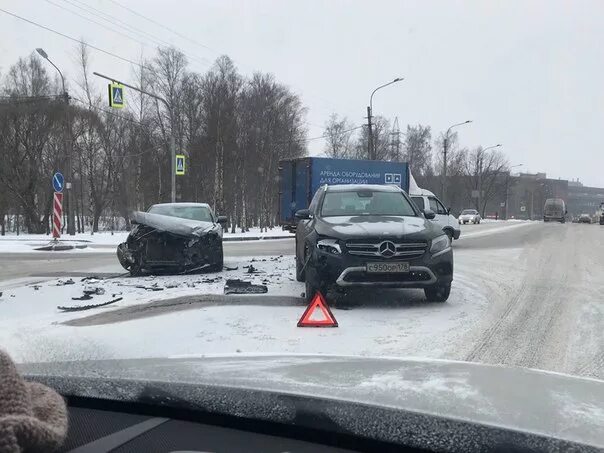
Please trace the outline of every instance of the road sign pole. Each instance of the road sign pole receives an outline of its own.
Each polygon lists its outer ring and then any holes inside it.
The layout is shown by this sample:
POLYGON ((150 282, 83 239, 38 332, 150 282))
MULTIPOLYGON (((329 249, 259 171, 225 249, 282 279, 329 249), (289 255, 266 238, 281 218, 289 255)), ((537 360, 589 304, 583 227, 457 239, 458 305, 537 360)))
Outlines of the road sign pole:
POLYGON ((173 129, 170 137, 171 159, 171 201, 173 204, 176 200, 176 167, 175 169, 176 161, 176 153, 175 148, 174 131, 173 129))
POLYGON ((117 84, 132 89, 145 95, 149 96, 162 102, 170 114, 170 118, 171 134, 170 138, 171 170, 172 175, 171 180, 171 198, 172 202, 175 202, 176 197, 175 156, 176 155, 174 139, 175 127, 175 123, 173 118, 172 109, 169 103, 163 98, 154 94, 128 84, 111 77, 101 74, 97 72, 93 72, 93 74, 117 84))
POLYGON ((63 194, 59 192, 54 192, 53 201, 53 224, 52 235, 55 240, 59 239, 61 235, 62 219, 62 206, 63 194))

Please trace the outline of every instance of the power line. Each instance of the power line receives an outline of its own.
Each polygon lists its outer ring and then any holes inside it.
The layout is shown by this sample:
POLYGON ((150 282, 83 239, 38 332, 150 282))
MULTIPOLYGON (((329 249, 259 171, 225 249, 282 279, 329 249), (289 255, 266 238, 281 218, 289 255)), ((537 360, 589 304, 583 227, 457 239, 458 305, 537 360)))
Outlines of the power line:
MULTIPOLYGON (((294 142, 307 142, 321 139, 326 138, 330 136, 330 134, 323 134, 325 135, 310 138, 306 138, 293 140, 289 140, 281 142, 276 143, 277 145, 286 144, 294 142)), ((347 130, 342 131, 334 135, 341 135, 345 133, 351 132, 358 129, 365 127, 365 125, 360 125, 347 130)))
POLYGON ((152 19, 120 3, 115 0, 108 0, 120 7, 139 17, 140 17, 154 24, 155 25, 165 29, 178 36, 201 47, 205 48, 219 54, 219 52, 184 35, 159 22, 152 19))
MULTIPOLYGON (((103 12, 78 0, 74 0, 79 4, 74 4, 71 0, 61 0, 64 2, 88 14, 98 18, 113 25, 118 24, 122 27, 128 29, 128 32, 137 35, 143 39, 150 41, 156 46, 173 46, 172 44, 164 40, 157 38, 141 29, 136 28, 117 18, 109 14, 103 12)), ((56 6, 113 32, 119 34, 144 46, 148 44, 138 39, 94 20, 62 6, 56 4, 48 0, 46 1, 56 6)), ((208 67, 210 64, 207 59, 194 56, 185 53, 184 51, 180 50, 184 54, 191 60, 208 67)))
POLYGON ((97 25, 103 28, 118 34, 134 41, 142 45, 142 46, 146 46, 147 44, 132 37, 118 30, 114 29, 85 16, 78 13, 58 4, 57 4, 50 0, 44 0, 48 3, 56 7, 75 15, 81 18, 97 25))
MULTIPOLYGON (((219 51, 201 43, 167 26, 162 23, 148 17, 122 4, 116 0, 108 0, 112 3, 147 21, 168 31, 185 40, 195 44, 211 51, 218 55, 223 53, 219 51)), ((325 110, 329 109, 333 113, 334 110, 339 110, 332 107, 331 102, 318 96, 314 95, 311 96, 325 104, 324 106, 319 107, 325 110)), ((255 70, 251 67, 252 71, 255 70)))
POLYGON ((96 50, 105 54, 145 69, 150 70, 151 68, 124 57, 103 49, 87 43, 73 37, 60 32, 51 28, 38 23, 13 13, 0 8, 0 12, 4 13, 35 26, 51 32, 58 35, 75 42, 80 43, 92 49, 96 50))

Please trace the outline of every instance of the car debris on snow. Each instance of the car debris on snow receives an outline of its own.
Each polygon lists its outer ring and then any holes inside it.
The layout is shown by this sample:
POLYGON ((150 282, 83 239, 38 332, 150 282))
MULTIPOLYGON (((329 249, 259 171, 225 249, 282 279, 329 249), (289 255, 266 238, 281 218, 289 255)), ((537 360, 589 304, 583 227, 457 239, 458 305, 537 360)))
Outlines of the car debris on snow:
MULTIPOLYGON (((73 307, 60 306, 56 307, 60 310, 64 312, 68 312, 81 311, 105 306, 121 301, 124 297, 119 297, 103 303, 98 304, 94 304, 81 306, 71 306, 73 307)), ((75 300, 86 300, 84 299, 74 299, 75 300)))
POLYGON ((265 285, 252 284, 251 282, 238 279, 227 279, 224 289, 224 294, 260 294, 268 292, 268 287, 265 285))
POLYGON ((59 280, 56 285, 57 286, 75 285, 75 281, 72 279, 70 278, 66 280, 59 280))

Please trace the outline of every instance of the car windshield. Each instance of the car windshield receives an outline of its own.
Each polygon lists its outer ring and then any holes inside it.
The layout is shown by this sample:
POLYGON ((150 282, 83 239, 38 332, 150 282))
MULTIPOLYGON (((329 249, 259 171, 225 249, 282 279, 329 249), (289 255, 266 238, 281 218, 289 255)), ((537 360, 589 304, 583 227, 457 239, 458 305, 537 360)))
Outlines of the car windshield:
POLYGON ((323 217, 336 216, 369 216, 380 215, 403 216, 415 216, 416 214, 410 202, 399 192, 386 192, 366 190, 356 190, 358 191, 334 192, 326 192, 321 209, 321 213, 323 217))
POLYGON ((192 220, 211 222, 213 221, 209 208, 202 206, 189 206, 167 205, 154 205, 149 210, 150 213, 192 220))
MULTIPOLYGON (((333 386, 335 399, 343 388, 375 397, 377 387, 410 403, 421 400, 445 418, 447 407, 464 407, 498 425, 512 428, 499 415, 520 413, 489 406, 522 387, 525 373, 546 372, 604 382, 604 0, 222 0, 0 0, 0 346, 20 364, 58 364, 50 374, 71 374, 102 360, 117 375, 159 358, 172 362, 156 372, 158 380, 172 380, 171 366, 189 367, 191 381, 214 378, 210 364, 232 373, 219 384, 268 385, 280 378, 285 392, 298 389, 293 374, 309 385, 333 386), (453 379, 415 374, 411 382, 370 359, 422 361, 460 372, 453 379), (280 366, 291 354, 316 359, 290 373, 280 366), (479 386, 475 374, 505 376, 505 384, 479 386), (326 366, 335 356, 355 357, 353 364, 326 366), (443 388, 468 403, 448 405, 443 388)), ((547 395, 565 405, 579 427, 587 416, 604 421, 604 401, 585 406, 573 403, 571 382, 547 395)), ((571 425, 526 400, 527 413, 562 430, 571 425)), ((142 389, 123 382, 117 389, 142 389)))

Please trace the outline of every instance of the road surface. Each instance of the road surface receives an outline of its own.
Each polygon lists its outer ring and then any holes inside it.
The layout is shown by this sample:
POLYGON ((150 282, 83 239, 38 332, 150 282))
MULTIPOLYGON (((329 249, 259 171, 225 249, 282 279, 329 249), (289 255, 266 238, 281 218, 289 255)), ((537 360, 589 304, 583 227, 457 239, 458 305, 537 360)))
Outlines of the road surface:
MULTIPOLYGON (((234 351, 263 352, 290 352, 432 357, 529 367, 604 379, 604 258, 604 228, 597 225, 510 222, 463 226, 461 239, 455 242, 455 281, 449 302, 445 304, 427 304, 421 291, 399 292, 392 300, 378 292, 369 292, 360 306, 334 310, 341 327, 315 333, 295 328, 295 319, 300 316, 299 296, 303 286, 294 282, 288 298, 275 294, 253 301, 247 309, 243 298, 238 304, 212 303, 198 297, 187 312, 185 297, 173 311, 160 300, 147 305, 130 305, 116 310, 98 311, 72 325, 71 329, 91 329, 87 341, 96 345, 95 355, 104 347, 114 347, 108 357, 124 357, 234 351), (129 330, 144 325, 145 332, 157 330, 168 337, 154 335, 142 344, 129 341, 130 330, 122 340, 123 350, 104 343, 110 339, 116 342, 127 333, 116 320, 128 320, 129 330), (170 322, 177 322, 178 331, 164 331, 170 322), (102 323, 103 330, 93 326, 102 323)), ((68 255, 28 254, 0 255, 0 291, 10 278, 76 275, 101 272, 123 273, 113 253, 89 253, 68 255)), ((293 239, 271 241, 225 243, 225 260, 286 254, 283 261, 287 267, 293 252, 293 239)), ((44 344, 61 344, 49 337, 44 344)))
MULTIPOLYGON (((0 253, 0 288, 2 280, 30 277, 37 277, 75 275, 94 273, 121 273, 125 272, 118 262, 115 254, 106 245, 97 249, 93 248, 83 253, 61 252, 4 253, 0 253)), ((228 242, 224 242, 224 249, 225 259, 243 256, 262 256, 291 254, 293 249, 293 239, 277 239, 275 240, 228 242)))

